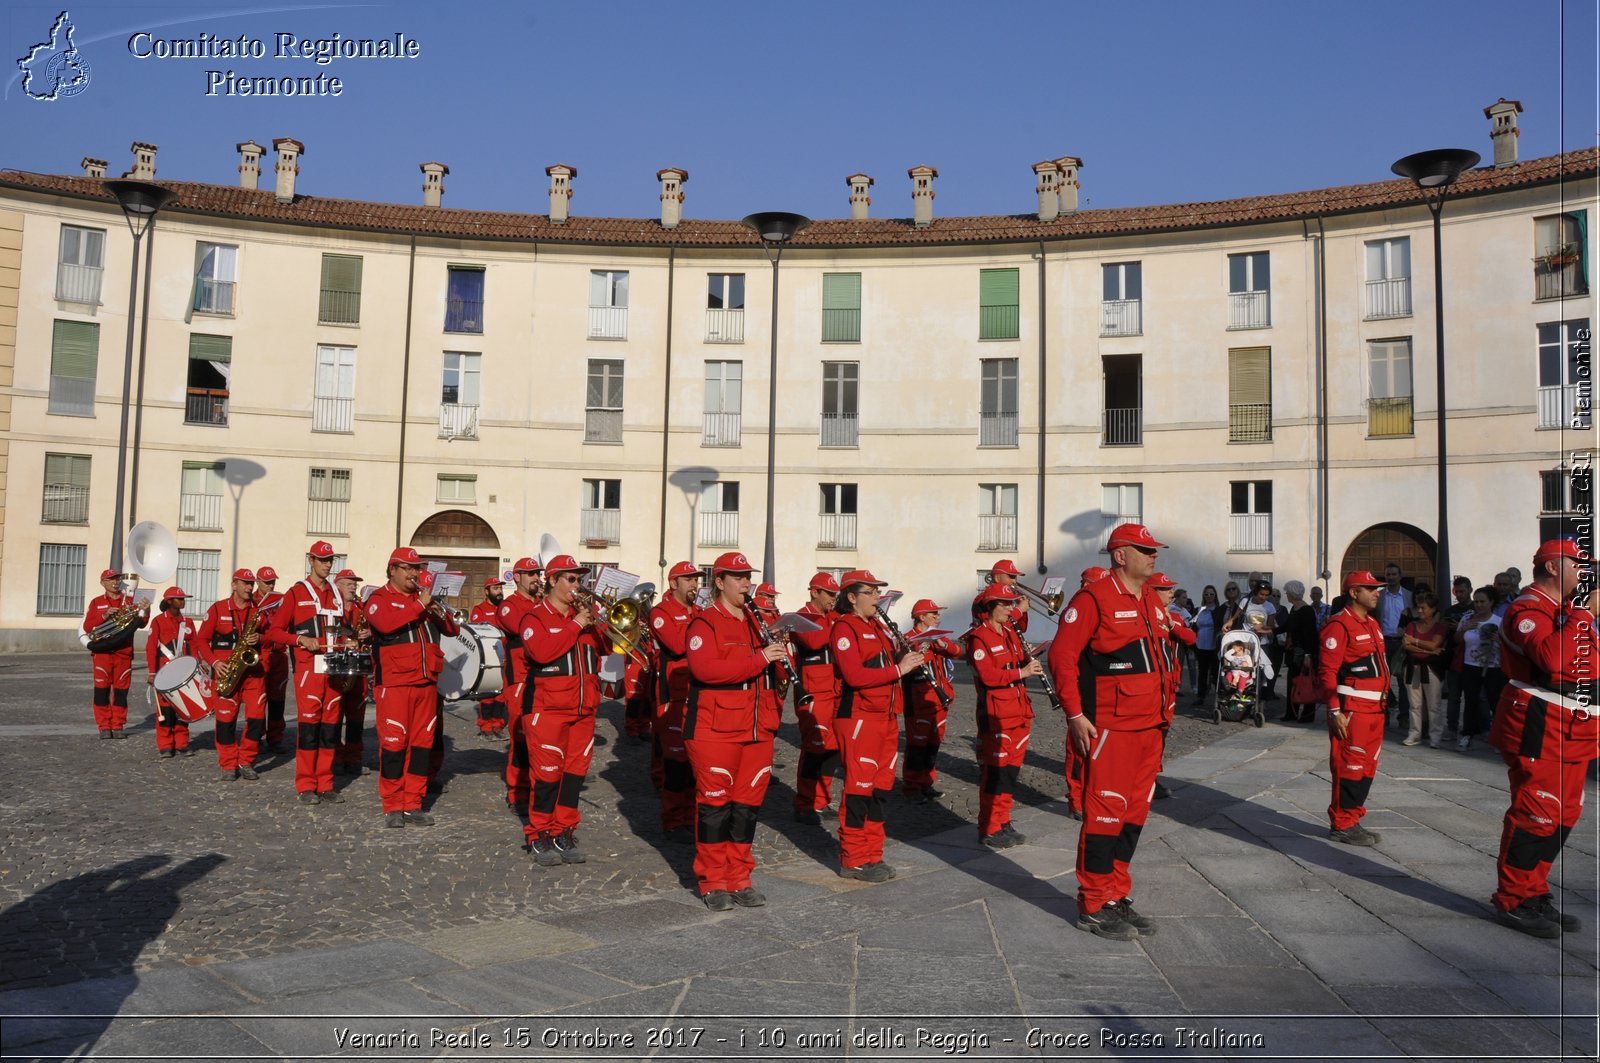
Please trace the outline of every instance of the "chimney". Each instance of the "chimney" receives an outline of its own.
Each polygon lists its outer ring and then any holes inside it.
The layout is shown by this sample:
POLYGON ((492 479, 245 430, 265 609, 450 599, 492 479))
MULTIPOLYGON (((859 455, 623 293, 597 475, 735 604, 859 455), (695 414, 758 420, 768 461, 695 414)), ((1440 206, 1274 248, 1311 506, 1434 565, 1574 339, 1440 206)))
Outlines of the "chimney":
POLYGON ((656 176, 661 185, 661 226, 667 229, 675 229, 680 223, 684 198, 683 185, 689 178, 688 172, 675 168, 668 168, 658 171, 656 176))
POLYGON ((442 177, 450 172, 447 165, 437 162, 421 163, 420 168, 424 175, 423 200, 425 206, 434 207, 440 207, 444 189, 442 177))
POLYGON ((265 150, 263 146, 251 140, 242 143, 236 144, 236 151, 240 154, 239 175, 240 188, 251 190, 259 190, 260 160, 265 150))
POLYGON ((299 172, 298 159, 305 149, 303 144, 291 138, 279 138, 274 140, 273 146, 278 154, 276 166, 276 200, 281 203, 289 203, 294 202, 296 178, 299 172))
POLYGON ((577 169, 561 164, 556 164, 545 168, 550 180, 549 196, 550 200, 549 217, 551 224, 564 225, 568 220, 570 201, 573 193, 572 182, 577 173, 577 169))
POLYGON ((157 149, 156 145, 139 142, 133 142, 131 146, 134 156, 134 165, 132 169, 126 176, 139 180, 153 180, 156 172, 155 161, 157 149))
POLYGON ((1502 97, 1496 103, 1484 108, 1484 115, 1491 120, 1491 139, 1494 149, 1494 167, 1501 168, 1518 164, 1517 139, 1520 135, 1516 116, 1524 110, 1519 101, 1509 101, 1502 97))
POLYGON ((108 161, 85 156, 80 162, 85 176, 92 178, 105 178, 108 161))
POLYGON ((1079 188, 1078 171, 1083 167, 1083 159, 1071 156, 1064 156, 1055 160, 1059 173, 1057 185, 1061 212, 1066 213, 1075 212, 1078 208, 1078 192, 1079 188))
POLYGON ((913 182, 914 227, 925 228, 931 225, 933 220, 932 207, 934 197, 933 180, 938 177, 938 170, 925 165, 911 168, 908 173, 913 182))
POLYGON ((868 216, 868 208, 871 202, 870 191, 875 179, 863 173, 857 173, 845 178, 851 190, 849 201, 852 220, 865 220, 868 216))
POLYGON ((1060 196, 1058 184, 1060 172, 1056 162, 1047 160, 1034 164, 1033 169, 1037 176, 1038 212, 1038 220, 1042 222, 1052 222, 1058 217, 1060 210, 1060 196))

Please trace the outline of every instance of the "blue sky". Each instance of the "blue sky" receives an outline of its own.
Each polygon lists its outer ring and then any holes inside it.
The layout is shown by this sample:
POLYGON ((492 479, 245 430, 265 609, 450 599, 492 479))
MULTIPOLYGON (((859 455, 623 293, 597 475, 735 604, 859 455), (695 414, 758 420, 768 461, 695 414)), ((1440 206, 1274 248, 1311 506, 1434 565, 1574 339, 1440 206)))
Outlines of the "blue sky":
POLYGON ((291 136, 307 145, 298 189, 306 194, 420 203, 421 161, 447 162, 447 207, 544 212, 548 164, 577 166, 572 212, 579 215, 654 216, 659 209, 655 171, 671 165, 688 170, 686 217, 731 218, 774 208, 833 218, 849 214, 844 176, 860 170, 875 176, 874 216, 910 215, 910 165, 938 167, 937 215, 1024 213, 1035 208, 1031 163, 1066 154, 1082 156, 1085 206, 1108 207, 1220 199, 1385 179, 1395 158, 1425 148, 1461 145, 1491 156, 1484 107, 1502 96, 1523 102, 1521 156, 1526 159, 1596 144, 1596 9, 1592 0, 1291 3, 970 3, 712 3, 380 2, 341 5, 69 3, 91 82, 79 95, 45 104, 23 95, 15 61, 46 36, 63 4, 12 0, 0 12, 5 96, 0 102, 0 167, 74 174, 84 154, 110 159, 112 177, 129 167, 131 140, 159 144, 158 179, 236 182, 235 142, 291 136), (303 38, 408 36, 421 48, 416 60, 342 59, 326 65, 272 55, 279 31, 303 38), (245 35, 265 42, 266 59, 135 59, 127 40, 141 30, 163 39, 245 35), (341 97, 249 98, 206 95, 208 69, 248 76, 339 76, 341 97))

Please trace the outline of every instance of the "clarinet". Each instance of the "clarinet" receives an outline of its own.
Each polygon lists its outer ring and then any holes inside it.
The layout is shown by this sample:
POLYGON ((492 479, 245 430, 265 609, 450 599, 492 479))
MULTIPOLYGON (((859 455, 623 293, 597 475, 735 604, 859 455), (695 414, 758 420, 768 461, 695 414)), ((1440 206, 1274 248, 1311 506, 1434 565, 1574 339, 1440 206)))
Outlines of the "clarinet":
MULTIPOLYGON (((1065 710, 1051 676, 1047 662, 1041 661, 1041 671, 1039 677, 1043 689, 1052 707, 1064 713, 1065 710)), ((1014 617, 1008 621, 1013 631, 1021 643, 1025 654, 1032 659, 1036 648, 1026 640, 1017 626, 1014 617)))
MULTIPOLYGON (((919 671, 924 680, 931 685, 942 708, 948 709, 951 703, 951 698, 938 683, 930 661, 925 660, 919 671)), ((906 652, 912 652, 913 648, 889 615, 880 605, 877 610, 879 617, 895 640, 906 652)))
MULTIPOLYGON (((786 686, 792 685, 797 692, 797 704, 802 705, 812 703, 813 697, 805 689, 797 670, 786 652, 779 662, 783 671, 786 686)), ((761 638, 763 648, 774 644, 779 641, 756 609, 747 598, 744 605, 747 614, 754 620, 761 638)), ((781 701, 782 691, 779 695, 781 701)))

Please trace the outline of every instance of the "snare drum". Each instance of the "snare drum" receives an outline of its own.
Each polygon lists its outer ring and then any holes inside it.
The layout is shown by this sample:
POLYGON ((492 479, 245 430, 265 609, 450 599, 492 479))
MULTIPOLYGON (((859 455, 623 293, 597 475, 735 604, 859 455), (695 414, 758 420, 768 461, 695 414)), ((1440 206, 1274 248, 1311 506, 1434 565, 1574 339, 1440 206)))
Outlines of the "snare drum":
POLYGON ((362 679, 369 678, 374 674, 373 658, 369 652, 345 650, 329 652, 323 655, 325 666, 325 673, 329 678, 329 683, 337 692, 346 693, 355 689, 362 679))
POLYGON ((439 643, 446 660, 437 686, 440 693, 448 700, 493 700, 502 693, 505 656, 503 632, 492 624, 462 624, 458 635, 442 637, 439 643))
POLYGON ((209 676, 196 657, 184 656, 169 661, 156 672, 153 685, 158 694, 168 702, 182 721, 193 723, 214 712, 209 702, 212 692, 209 676))

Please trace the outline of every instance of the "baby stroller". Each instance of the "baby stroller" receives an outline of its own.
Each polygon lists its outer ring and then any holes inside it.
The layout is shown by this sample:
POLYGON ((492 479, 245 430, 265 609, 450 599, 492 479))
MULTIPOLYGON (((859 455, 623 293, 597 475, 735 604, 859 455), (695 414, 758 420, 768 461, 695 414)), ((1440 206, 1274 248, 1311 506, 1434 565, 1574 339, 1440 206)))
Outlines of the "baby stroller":
POLYGON ((1219 645, 1218 679, 1214 707, 1214 723, 1219 724, 1225 720, 1236 723, 1250 717, 1258 728, 1264 726, 1265 719, 1260 690, 1263 682, 1273 677, 1273 670, 1257 635, 1247 630, 1233 630, 1222 634, 1219 645))

